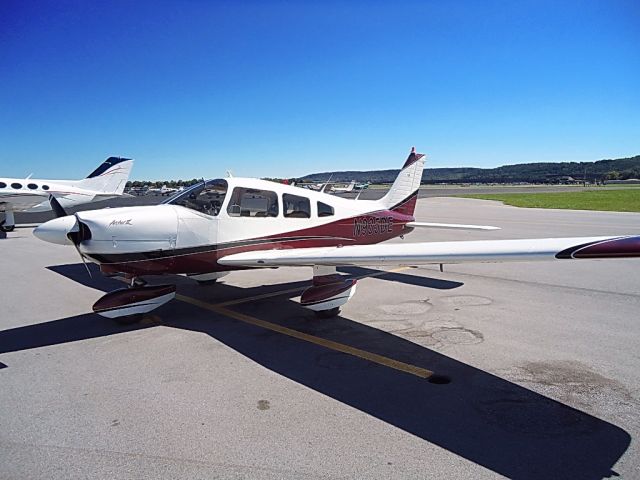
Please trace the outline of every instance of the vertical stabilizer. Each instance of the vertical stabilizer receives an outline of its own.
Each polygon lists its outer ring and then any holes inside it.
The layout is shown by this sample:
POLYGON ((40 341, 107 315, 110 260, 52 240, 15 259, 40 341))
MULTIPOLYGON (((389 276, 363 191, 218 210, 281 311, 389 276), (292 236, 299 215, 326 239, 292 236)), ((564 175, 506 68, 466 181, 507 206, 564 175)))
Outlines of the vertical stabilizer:
POLYGON ((387 209, 408 215, 413 215, 415 208, 425 162, 425 154, 415 153, 415 146, 408 157, 389 191, 380 201, 387 209))
POLYGON ((133 160, 131 159, 116 157, 110 157, 84 179, 74 182, 76 186, 104 194, 121 195, 128 180, 133 164, 133 160))

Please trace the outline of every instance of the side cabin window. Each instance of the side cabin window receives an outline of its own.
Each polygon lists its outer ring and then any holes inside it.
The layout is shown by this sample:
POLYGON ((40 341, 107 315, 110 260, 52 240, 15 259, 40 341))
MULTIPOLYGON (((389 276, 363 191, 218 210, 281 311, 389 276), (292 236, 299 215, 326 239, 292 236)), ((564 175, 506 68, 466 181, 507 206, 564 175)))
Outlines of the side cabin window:
POLYGON ((8 185, 4 182, 0 182, 0 188, 6 188, 7 186, 8 185))
POLYGON ((163 203, 178 205, 187 208, 212 216, 217 216, 221 208, 226 195, 228 186, 226 180, 211 180, 200 183, 171 198, 163 203))
POLYGON ((230 217, 278 217, 278 202, 276 193, 272 191, 248 188, 240 187, 236 187, 233 191, 232 195, 227 207, 227 212, 230 217))
POLYGON ((290 218, 310 218, 311 214, 310 206, 310 202, 308 198, 290 194, 283 194, 283 204, 284 216, 290 218))
POLYGON ((322 217, 333 216, 334 214, 334 208, 331 206, 322 202, 317 202, 318 217, 322 217))
POLYGON ((12 183, 11 186, 14 189, 22 189, 22 184, 18 183, 12 183))

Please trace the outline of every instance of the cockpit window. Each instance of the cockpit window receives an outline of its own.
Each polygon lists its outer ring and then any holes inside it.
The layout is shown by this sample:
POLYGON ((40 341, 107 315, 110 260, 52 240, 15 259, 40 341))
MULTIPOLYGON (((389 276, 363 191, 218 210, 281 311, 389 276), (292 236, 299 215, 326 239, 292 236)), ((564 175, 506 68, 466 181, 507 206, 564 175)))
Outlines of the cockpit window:
POLYGON ((169 199, 162 203, 182 206, 212 216, 217 216, 220 211, 226 195, 228 187, 227 181, 221 179, 216 179, 203 182, 197 184, 169 199))
POLYGON ((278 202, 276 193, 272 191, 239 187, 235 187, 233 191, 232 195, 227 207, 227 212, 229 216, 236 217, 278 217, 278 202))

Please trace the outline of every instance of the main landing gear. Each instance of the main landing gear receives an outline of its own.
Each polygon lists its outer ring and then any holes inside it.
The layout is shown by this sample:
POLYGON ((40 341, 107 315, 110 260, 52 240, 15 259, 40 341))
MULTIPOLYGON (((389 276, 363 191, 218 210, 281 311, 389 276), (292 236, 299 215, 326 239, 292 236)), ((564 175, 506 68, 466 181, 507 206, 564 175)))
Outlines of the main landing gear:
POLYGON ((12 209, 6 209, 5 212, 5 219, 0 222, 0 231, 8 233, 14 231, 15 227, 15 220, 14 213, 12 209))
POLYGON ((346 278, 342 275, 338 273, 335 267, 318 266, 314 266, 314 275, 312 281, 312 286, 306 289, 302 294, 300 303, 301 305, 314 311, 317 317, 322 318, 331 318, 337 316, 340 312, 340 307, 345 304, 355 293, 357 280, 353 278, 346 278))
MULTIPOLYGON (((110 318, 120 324, 127 325, 139 322, 145 314, 161 306, 175 298, 176 292, 176 285, 164 285, 148 286, 144 280, 139 277, 129 277, 129 287, 116 290, 101 297, 93 306, 93 311, 104 317, 110 318)), ((314 273, 311 286, 304 290, 301 297, 301 305, 313 311, 317 317, 326 319, 339 315, 341 306, 345 304, 355 293, 357 280, 337 273, 336 267, 314 266, 314 273)), ((190 276, 199 282, 213 283, 227 272, 190 276)))

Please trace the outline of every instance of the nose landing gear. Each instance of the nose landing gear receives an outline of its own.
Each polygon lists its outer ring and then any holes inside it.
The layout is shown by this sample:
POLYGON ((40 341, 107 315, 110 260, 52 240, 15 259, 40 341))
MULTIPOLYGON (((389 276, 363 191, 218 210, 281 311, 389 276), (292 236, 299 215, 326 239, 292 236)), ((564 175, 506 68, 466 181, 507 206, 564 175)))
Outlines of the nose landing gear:
POLYGON ((147 283, 140 279, 138 284, 134 277, 130 287, 116 290, 105 295, 98 300, 93 306, 93 311, 102 316, 113 319, 118 323, 123 324, 132 324, 137 322, 141 319, 143 314, 147 313, 161 306, 175 298, 176 286, 172 285, 144 286, 147 283))

